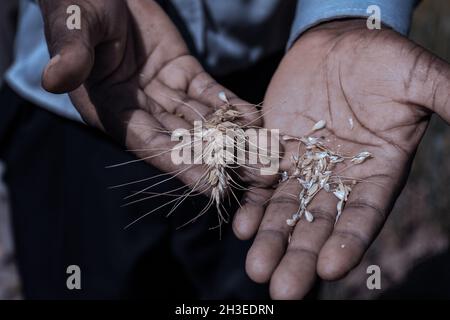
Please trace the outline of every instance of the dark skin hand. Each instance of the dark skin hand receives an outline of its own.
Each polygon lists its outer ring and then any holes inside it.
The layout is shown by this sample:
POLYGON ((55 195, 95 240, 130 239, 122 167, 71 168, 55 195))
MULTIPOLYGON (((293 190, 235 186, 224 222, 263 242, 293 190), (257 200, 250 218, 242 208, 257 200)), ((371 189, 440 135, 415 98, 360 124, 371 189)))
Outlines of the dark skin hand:
MULTIPOLYGON (((312 29, 303 35, 286 54, 271 82, 264 103, 265 123, 266 128, 281 128, 282 133, 299 137, 305 135, 318 120, 326 120, 327 128, 314 134, 323 135, 330 140, 329 147, 347 154, 356 154, 362 151, 372 152, 374 158, 344 171, 341 175, 363 180, 353 188, 342 215, 335 226, 337 198, 322 190, 309 206, 316 219, 310 224, 303 217, 293 229, 285 223, 298 208, 298 202, 288 194, 299 194, 299 185, 294 181, 280 184, 273 194, 270 189, 258 189, 248 194, 254 201, 245 205, 236 215, 233 225, 236 235, 243 240, 257 234, 247 257, 246 270, 255 282, 270 282, 270 295, 276 299, 301 299, 312 288, 317 274, 324 280, 335 280, 343 277, 357 265, 383 225, 406 181, 414 155, 432 114, 436 113, 450 123, 450 65, 390 29, 368 30, 364 20, 356 19, 326 23, 312 29), (349 118, 354 121, 354 128, 350 129, 349 118), (293 236, 288 244, 290 231, 293 236)), ((285 154, 280 170, 291 170, 291 155, 297 153, 297 143, 291 142, 285 144, 285 154)))
POLYGON ((179 142, 171 142, 169 135, 161 131, 181 128, 192 129, 192 121, 206 117, 213 112, 215 107, 223 104, 218 97, 219 92, 225 92, 231 104, 239 104, 238 109, 249 114, 243 123, 261 124, 255 109, 213 80, 190 53, 175 26, 156 2, 147 0, 39 0, 45 24, 47 40, 52 59, 44 71, 42 82, 45 89, 54 93, 70 92, 72 101, 86 123, 104 131, 126 146, 138 156, 164 172, 185 171, 177 177, 187 185, 197 182, 205 170, 201 165, 193 166, 187 165, 175 166, 172 162, 168 151, 179 142), (66 11, 69 5, 78 5, 81 9, 81 30, 70 30, 65 26, 68 15, 66 11))

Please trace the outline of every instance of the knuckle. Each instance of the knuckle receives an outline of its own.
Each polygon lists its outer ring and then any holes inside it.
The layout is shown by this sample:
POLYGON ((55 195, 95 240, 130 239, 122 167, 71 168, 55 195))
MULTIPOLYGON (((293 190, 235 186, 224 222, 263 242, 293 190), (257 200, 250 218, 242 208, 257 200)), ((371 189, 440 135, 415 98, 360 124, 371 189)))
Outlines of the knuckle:
POLYGON ((294 205, 298 206, 299 204, 298 200, 296 198, 290 197, 287 195, 281 194, 283 195, 278 195, 274 197, 271 201, 271 205, 280 205, 278 204, 285 205, 294 205))
POLYGON ((264 206, 266 199, 267 201, 268 195, 266 192, 262 191, 255 191, 251 192, 247 192, 243 197, 242 202, 244 205, 248 203, 256 206, 264 206))
POLYGON ((356 209, 360 210, 364 212, 368 212, 374 214, 381 221, 383 221, 387 219, 387 211, 382 209, 376 204, 366 199, 358 199, 356 200, 350 201, 345 205, 345 209, 356 209))
POLYGON ((287 240, 287 233, 277 229, 271 228, 264 228, 258 232, 257 238, 259 239, 267 237, 270 238, 275 239, 273 240, 283 241, 287 240))
POLYGON ((322 207, 313 207, 309 209, 308 210, 314 215, 314 219, 317 220, 321 220, 325 222, 330 224, 334 224, 335 222, 335 218, 336 214, 322 207))
POLYGON ((312 249, 305 246, 294 245, 288 247, 288 252, 303 256, 306 256, 314 260, 317 260, 319 254, 312 249))

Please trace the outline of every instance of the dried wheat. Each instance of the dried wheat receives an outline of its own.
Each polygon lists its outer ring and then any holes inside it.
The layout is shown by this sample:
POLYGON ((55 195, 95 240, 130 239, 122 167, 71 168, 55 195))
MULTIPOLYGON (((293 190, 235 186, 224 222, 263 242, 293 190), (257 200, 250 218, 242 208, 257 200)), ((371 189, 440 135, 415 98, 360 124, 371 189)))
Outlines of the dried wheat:
MULTIPOLYGON (((308 222, 314 222, 314 217, 308 208, 315 196, 322 190, 326 192, 331 193, 338 199, 336 221, 339 219, 349 195, 352 190, 352 186, 357 183, 356 179, 351 179, 351 183, 345 182, 349 180, 333 174, 333 171, 338 163, 343 163, 348 160, 354 165, 361 164, 372 156, 371 152, 363 151, 352 157, 347 157, 333 151, 326 146, 322 138, 318 137, 306 136, 299 138, 285 135, 282 140, 288 141, 297 140, 300 145, 304 145, 306 150, 303 154, 292 155, 293 172, 290 176, 287 171, 282 172, 280 182, 284 182, 290 179, 295 179, 301 187, 298 197, 299 207, 297 211, 285 222, 290 226, 295 226, 298 221, 304 216, 308 222)), ((323 120, 319 120, 312 128, 310 132, 314 132, 325 128, 327 123, 323 120)))

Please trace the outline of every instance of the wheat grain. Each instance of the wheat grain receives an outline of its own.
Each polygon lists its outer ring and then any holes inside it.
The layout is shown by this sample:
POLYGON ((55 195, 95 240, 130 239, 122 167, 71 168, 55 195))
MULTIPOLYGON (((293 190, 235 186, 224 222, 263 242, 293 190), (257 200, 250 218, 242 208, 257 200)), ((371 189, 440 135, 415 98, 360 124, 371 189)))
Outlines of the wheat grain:
POLYGON ((326 124, 326 121, 325 120, 321 120, 319 121, 312 127, 311 131, 317 131, 322 129, 325 128, 326 124))
MULTIPOLYGON (((299 205, 298 210, 285 222, 292 227, 304 216, 307 221, 311 223, 314 221, 314 216, 307 208, 318 193, 323 190, 334 195, 338 200, 336 208, 337 212, 335 221, 337 222, 343 210, 352 188, 351 186, 357 183, 356 179, 352 179, 351 183, 348 183, 349 178, 343 179, 337 175, 333 175, 333 171, 336 165, 344 162, 349 159, 352 164, 356 165, 361 164, 374 156, 369 151, 363 151, 352 157, 347 157, 333 151, 326 146, 322 138, 309 136, 298 138, 285 135, 282 140, 289 141, 295 140, 304 145, 306 150, 303 154, 292 155, 293 172, 290 176, 287 171, 282 171, 280 182, 284 182, 292 178, 298 182, 301 188, 298 197, 299 205)), ((311 133, 326 128, 326 122, 320 119, 312 128, 311 133)))
POLYGON ((363 151, 365 152, 362 152, 352 158, 351 161, 352 162, 355 164, 360 164, 362 163, 367 159, 373 156, 372 155, 370 152, 363 151))
POLYGON ((350 130, 353 130, 354 126, 354 123, 353 118, 350 118, 348 119, 350 130))

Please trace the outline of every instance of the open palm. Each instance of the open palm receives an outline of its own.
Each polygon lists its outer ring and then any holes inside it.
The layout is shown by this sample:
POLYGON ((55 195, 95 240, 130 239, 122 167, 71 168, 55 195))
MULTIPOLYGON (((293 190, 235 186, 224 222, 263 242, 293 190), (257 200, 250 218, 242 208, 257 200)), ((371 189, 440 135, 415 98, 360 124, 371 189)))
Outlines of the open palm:
MULTIPOLYGON (((450 121, 450 69, 448 65, 405 38, 390 30, 371 31, 365 28, 365 21, 351 20, 324 24, 311 30, 301 37, 286 55, 273 78, 266 95, 264 110, 266 127, 280 129, 283 134, 299 137, 306 135, 317 121, 326 120, 327 128, 313 134, 325 138, 330 149, 346 154, 355 154, 368 150, 374 157, 360 165, 348 167, 341 175, 361 182, 354 186, 341 216, 335 226, 338 199, 331 193, 321 191, 307 208, 316 218, 311 224, 302 218, 293 229, 285 223, 298 208, 298 202, 291 195, 300 193, 300 184, 292 180, 280 184, 276 190, 255 189, 245 197, 251 200, 237 213, 234 223, 235 232, 241 238, 248 238, 258 232, 247 258, 247 272, 252 279, 258 282, 269 281, 272 298, 290 299, 301 298, 311 289, 317 273, 322 279, 331 280, 341 278, 356 266, 382 226, 404 185, 416 150, 433 111, 450 121)), ((291 170, 291 156, 297 153, 297 143, 289 142, 285 144, 285 154, 280 170, 291 170)))

